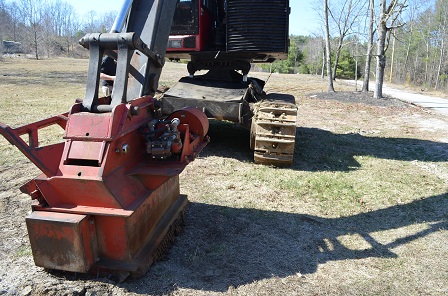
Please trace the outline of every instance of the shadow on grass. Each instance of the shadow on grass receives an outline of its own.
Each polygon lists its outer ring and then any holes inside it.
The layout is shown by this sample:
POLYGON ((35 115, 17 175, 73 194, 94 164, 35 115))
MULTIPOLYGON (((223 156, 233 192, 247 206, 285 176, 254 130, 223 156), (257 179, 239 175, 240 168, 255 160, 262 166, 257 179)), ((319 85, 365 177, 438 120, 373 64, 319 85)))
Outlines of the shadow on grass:
POLYGON ((308 171, 347 171, 354 170, 360 167, 360 164, 356 161, 355 156, 371 156, 377 158, 407 161, 417 161, 441 162, 448 161, 448 144, 444 143, 408 138, 388 138, 365 136, 356 133, 344 134, 335 134, 328 131, 315 128, 298 128, 296 135, 297 143, 296 148, 294 169, 308 171))
MULTIPOLYGON (((359 156, 370 156, 378 158, 395 160, 441 162, 448 161, 448 143, 444 143, 408 138, 386 138, 360 135, 356 133, 344 134, 335 134, 329 131, 315 128, 305 128, 301 127, 296 130, 296 145, 293 169, 304 171, 347 171, 359 169, 360 165, 354 157, 359 156)), ((201 156, 217 156, 231 158, 246 162, 253 162, 253 154, 249 147, 249 131, 231 123, 221 122, 212 122, 209 133, 211 141, 201 154, 201 156)))
POLYGON ((249 209, 241 209, 198 203, 194 203, 190 205, 185 229, 168 255, 168 260, 155 264, 144 278, 125 282, 119 286, 133 292, 162 294, 172 292, 176 287, 219 292, 226 292, 229 287, 249 284, 259 280, 300 274, 304 275, 315 273, 319 265, 331 261, 370 258, 398 258, 393 249, 428 235, 448 228, 448 195, 445 194, 415 201, 410 203, 346 217, 332 219, 280 212, 249 209), (347 248, 341 240, 341 236, 349 236, 362 246, 355 249, 347 248), (381 239, 380 231, 396 230, 381 239), (400 228, 413 225, 413 228, 400 231, 400 228))
MULTIPOLYGON (((305 275, 315 273, 320 265, 331 261, 355 260, 351 268, 363 263, 356 260, 369 258, 398 258, 395 248, 408 245, 416 240, 448 230, 448 193, 421 199, 405 204, 340 218, 329 218, 282 212, 220 206, 201 203, 190 203, 186 217, 186 226, 164 261, 156 263, 142 279, 131 279, 116 285, 130 292, 141 294, 168 294, 179 288, 216 292, 226 292, 231 286, 235 287, 274 277, 284 278, 298 274, 305 275), (353 242, 350 248, 343 238, 347 238, 353 242)), ((353 156, 368 155, 381 158, 402 160, 447 161, 447 144, 413 139, 366 137, 358 134, 337 135, 324 130, 300 127, 297 131, 298 142, 294 169, 311 171, 326 170, 351 170, 360 167, 353 156)), ((218 156, 234 158, 243 161, 251 161, 248 139, 248 132, 230 123, 219 123, 217 127, 213 125, 210 133, 212 141, 201 156, 218 156)))
POLYGON ((216 156, 228 158, 233 158, 241 161, 248 162, 253 161, 253 153, 250 149, 250 135, 249 131, 234 123, 222 121, 210 120, 210 126, 208 134, 210 137, 210 142, 201 153, 201 157, 216 156))
MULTIPOLYGON (((419 199, 410 203, 340 218, 328 218, 282 212, 235 208, 199 203, 191 203, 187 215, 187 225, 168 255, 166 261, 156 263, 142 279, 125 281, 119 286, 131 292, 146 294, 165 294, 183 288, 205 291, 226 292, 231 286, 235 287, 274 277, 284 277, 300 274, 305 275, 316 273, 319 264, 334 261, 373 258, 399 258, 393 248, 406 245, 434 233, 448 229, 448 194, 419 199), (353 241, 357 247, 348 247, 343 238, 353 241)), ((331 170, 336 171, 348 171, 361 167, 354 157, 361 154, 385 159, 433 161, 448 161, 448 144, 414 139, 368 137, 357 134, 340 135, 314 128, 298 128, 297 136, 296 162, 293 169, 309 171, 331 170)), ((229 123, 213 123, 210 131, 211 143, 201 155, 227 157, 245 161, 253 161, 248 145, 249 132, 229 123)))

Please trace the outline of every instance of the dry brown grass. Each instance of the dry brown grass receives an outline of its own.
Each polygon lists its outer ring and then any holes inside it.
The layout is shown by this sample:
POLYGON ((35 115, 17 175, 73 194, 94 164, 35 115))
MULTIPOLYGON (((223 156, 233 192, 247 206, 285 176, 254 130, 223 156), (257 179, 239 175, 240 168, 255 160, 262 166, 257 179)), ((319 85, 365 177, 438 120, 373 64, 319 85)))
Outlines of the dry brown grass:
MULTIPOLYGON (((447 245, 448 193, 448 119, 412 106, 394 106, 388 107, 313 98, 307 94, 325 92, 325 83, 318 77, 303 75, 286 75, 272 74, 265 90, 295 95, 299 106, 298 144, 293 168, 281 169, 253 164, 248 146, 248 132, 228 123, 212 123, 210 134, 212 141, 199 157, 181 174, 181 189, 191 200, 185 228, 165 260, 156 264, 143 278, 118 284, 106 279, 77 279, 70 274, 65 278, 52 276, 33 265, 28 243, 24 218, 29 210, 30 198, 19 193, 18 187, 38 171, 4 140, 0 138, 0 183, 0 230, 0 292, 40 294, 81 294, 138 295, 143 294, 212 295, 440 295, 448 293, 447 245)), ((9 61, 0 64, 0 72, 12 74, 0 82, 0 121, 16 125, 66 111, 76 97, 83 97, 86 61, 65 59, 44 61, 9 61), (15 73, 26 73, 27 84, 20 84, 15 73), (47 73, 58 73, 49 78, 47 73), (78 78, 68 83, 71 76, 78 78)), ((160 84, 169 86, 185 73, 185 65, 167 63, 160 84)), ((258 77, 267 79, 266 73, 254 73, 258 77)), ((351 90, 336 83, 337 90, 351 90)))

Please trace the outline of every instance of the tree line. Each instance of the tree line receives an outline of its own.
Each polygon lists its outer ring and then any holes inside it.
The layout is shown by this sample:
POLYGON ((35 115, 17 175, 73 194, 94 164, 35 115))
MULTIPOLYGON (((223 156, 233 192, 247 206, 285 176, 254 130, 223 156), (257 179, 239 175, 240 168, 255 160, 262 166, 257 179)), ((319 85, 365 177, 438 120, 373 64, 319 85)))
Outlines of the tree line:
MULTIPOLYGON (((448 0, 429 0, 424 2, 417 0, 371 0, 367 1, 355 0, 323 0, 323 4, 316 7, 321 19, 322 29, 309 36, 290 36, 290 44, 288 60, 277 62, 271 67, 274 71, 286 73, 302 73, 320 75, 329 77, 329 90, 331 90, 331 81, 335 79, 355 79, 364 80, 363 91, 369 91, 367 81, 383 81, 416 86, 424 90, 433 90, 448 91, 448 63, 447 59, 448 25, 448 0)), ((381 90, 375 85, 374 92, 380 92, 377 97, 382 97, 381 90)))
MULTIPOLYGON (((417 86, 424 89, 448 90, 448 63, 447 59, 448 29, 448 0, 323 0, 323 4, 316 1, 316 10, 320 18, 321 29, 308 36, 290 36, 290 43, 288 59, 269 66, 273 71, 285 73, 305 73, 325 76, 329 78, 329 90, 334 79, 355 79, 364 80, 363 91, 369 91, 368 81, 384 81, 417 86)), ((93 11, 82 16, 78 15, 72 5, 62 0, 0 0, 0 40, 16 41, 21 44, 23 52, 32 54, 36 59, 60 55, 77 56, 86 56, 88 53, 80 48, 76 42, 88 32, 106 32, 112 26, 116 12, 106 12, 100 15, 93 11)), ((381 97, 381 90, 376 85, 374 91, 381 97)))
MULTIPOLYGON (((20 51, 26 53, 30 53, 37 59, 54 56, 65 55, 73 56, 86 55, 87 53, 81 50, 77 45, 78 40, 88 32, 106 32, 112 26, 116 13, 114 12, 106 12, 100 15, 93 11, 91 11, 85 15, 79 16, 72 5, 67 2, 59 0, 46 0, 42 1, 34 0, 20 0, 12 1, 0 0, 0 41, 14 41, 21 44, 20 51)), ((7 52, 6 48, 1 48, 2 51, 7 52)))

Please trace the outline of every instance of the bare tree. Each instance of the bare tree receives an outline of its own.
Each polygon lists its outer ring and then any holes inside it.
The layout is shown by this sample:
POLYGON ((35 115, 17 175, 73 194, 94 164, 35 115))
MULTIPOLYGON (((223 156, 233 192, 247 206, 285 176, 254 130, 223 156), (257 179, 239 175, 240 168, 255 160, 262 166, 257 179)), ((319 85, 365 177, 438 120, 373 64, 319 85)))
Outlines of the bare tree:
POLYGON ((442 72, 443 64, 445 60, 445 51, 447 35, 448 17, 448 9, 446 5, 448 4, 446 0, 438 0, 436 6, 437 10, 436 19, 438 23, 437 38, 439 51, 439 59, 437 69, 437 74, 436 78, 435 89, 439 88, 440 79, 442 72))
POLYGON ((324 79, 325 73, 326 54, 326 42, 324 38, 322 41, 322 58, 321 75, 322 79, 324 79))
POLYGON ((81 24, 77 16, 73 7, 68 5, 67 9, 67 13, 65 16, 63 23, 64 23, 62 28, 63 32, 63 34, 67 48, 67 54, 71 51, 70 47, 72 46, 73 48, 74 39, 76 34, 79 30, 81 26, 81 24))
POLYGON ((54 20, 57 15, 57 11, 52 4, 47 3, 41 6, 42 12, 42 22, 41 20, 42 26, 41 32, 42 40, 42 46, 45 50, 47 56, 49 59, 52 52, 52 48, 56 41, 57 36, 54 29, 54 20))
POLYGON ((40 59, 44 53, 48 56, 55 54, 68 53, 73 50, 78 43, 78 39, 82 37, 86 32, 108 31, 113 23, 116 12, 108 11, 101 14, 92 11, 82 20, 77 16, 73 7, 67 0, 0 0, 0 39, 14 40, 21 43, 23 49, 28 53, 33 53, 36 59, 40 59))
POLYGON ((386 45, 386 37, 388 33, 393 29, 402 26, 402 24, 396 25, 396 22, 401 13, 406 6, 406 0, 401 1, 399 0, 391 0, 388 5, 386 0, 381 0, 380 5, 380 12, 378 20, 377 29, 378 34, 377 51, 376 80, 374 94, 374 98, 382 98, 382 91, 384 78, 384 74, 386 63, 386 58, 385 53, 387 48, 386 45))
POLYGON ((423 23, 421 24, 422 26, 420 33, 425 44, 424 73, 424 80, 423 78, 424 83, 428 83, 430 75, 429 74, 429 64, 431 60, 430 58, 430 54, 433 40, 432 39, 432 29, 431 29, 433 25, 433 12, 429 10, 424 13, 423 23))
POLYGON ((17 33, 18 23, 17 25, 18 19, 18 11, 16 3, 14 2, 8 4, 5 0, 0 0, 0 41, 4 39, 7 40, 12 40, 17 41, 17 33))
POLYGON ((418 8, 414 3, 418 1, 411 1, 411 5, 410 10, 408 22, 407 29, 404 35, 406 43, 405 55, 403 68, 402 75, 404 77, 401 79, 406 81, 410 76, 409 72, 406 72, 406 69, 408 69, 408 65, 410 60, 411 50, 415 37, 414 38, 414 33, 416 21, 417 12, 418 8))
POLYGON ((7 8, 4 0, 0 0, 0 24, 2 24, 0 27, 0 41, 4 39, 5 36, 4 35, 6 30, 5 26, 9 23, 10 19, 10 16, 7 10, 7 8))
POLYGON ((303 47, 304 59, 304 63, 308 68, 311 74, 319 75, 321 70, 322 54, 322 37, 320 36, 313 37, 307 38, 305 43, 303 47))
POLYGON ((26 38, 28 42, 31 46, 34 53, 36 59, 39 59, 39 52, 41 44, 41 37, 43 16, 43 12, 42 7, 45 2, 34 0, 20 0, 18 6, 23 22, 24 20, 27 35, 26 38))
POLYGON ((100 32, 101 30, 100 26, 101 26, 100 22, 98 20, 98 16, 96 12, 92 10, 85 14, 83 18, 83 22, 84 28, 83 26, 83 31, 88 32, 100 32))
POLYGON ((369 0, 369 29, 367 45, 366 59, 364 72, 364 76, 362 92, 369 92, 370 72, 373 46, 374 28, 374 18, 375 20, 374 11, 374 0, 369 0))
POLYGON ((72 5, 66 2, 59 0, 57 0, 51 4, 47 6, 46 15, 46 19, 48 23, 48 27, 46 27, 46 32, 48 32, 49 36, 47 47, 51 48, 57 52, 70 52, 70 45, 74 42, 73 37, 79 27, 79 23, 75 15, 75 11, 72 5))
POLYGON ((392 35, 392 49, 390 65, 389 81, 391 84, 393 80, 394 70, 395 50, 396 48, 396 39, 397 39, 395 35, 395 31, 393 29, 390 34, 392 35))
POLYGON ((328 0, 324 0, 324 12, 325 32, 326 46, 325 50, 326 54, 326 64, 327 68, 328 84, 328 91, 330 92, 334 92, 333 80, 331 64, 331 55, 330 36, 329 23, 328 18, 329 20, 329 15, 328 0))
POLYGON ((361 15, 365 7, 365 1, 357 0, 344 0, 335 7, 329 9, 329 13, 335 24, 337 29, 338 35, 336 48, 335 53, 335 59, 333 67, 333 79, 335 79, 340 57, 342 47, 344 46, 344 41, 346 37, 353 33, 353 30, 361 15))
POLYGON ((101 32, 108 32, 112 27, 116 17, 117 13, 113 11, 103 14, 100 20, 101 26, 101 32))

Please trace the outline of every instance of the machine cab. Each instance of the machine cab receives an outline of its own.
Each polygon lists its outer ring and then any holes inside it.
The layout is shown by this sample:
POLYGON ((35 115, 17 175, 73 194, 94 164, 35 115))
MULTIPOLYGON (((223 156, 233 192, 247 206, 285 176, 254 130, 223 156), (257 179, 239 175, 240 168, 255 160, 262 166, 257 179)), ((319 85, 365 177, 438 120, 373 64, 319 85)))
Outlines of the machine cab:
POLYGON ((185 59, 204 60, 214 61, 218 53, 221 60, 243 60, 253 62, 272 62, 278 59, 283 59, 287 58, 289 39, 288 29, 290 8, 289 7, 289 0, 254 0, 250 1, 232 0, 177 0, 167 48, 166 55, 171 60, 185 59))
POLYGON ((179 53, 179 54, 198 51, 212 50, 217 48, 211 48, 212 39, 216 36, 216 27, 221 24, 217 21, 218 15, 218 11, 216 5, 216 0, 177 0, 177 3, 173 20, 167 48, 167 53, 170 57, 174 53, 179 53))

